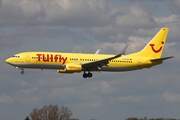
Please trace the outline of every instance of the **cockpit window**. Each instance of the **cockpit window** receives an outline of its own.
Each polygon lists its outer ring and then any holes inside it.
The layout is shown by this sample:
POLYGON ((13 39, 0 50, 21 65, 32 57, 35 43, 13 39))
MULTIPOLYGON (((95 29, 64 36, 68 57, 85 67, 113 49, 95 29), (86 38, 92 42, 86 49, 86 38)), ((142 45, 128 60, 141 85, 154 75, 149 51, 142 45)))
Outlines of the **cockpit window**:
POLYGON ((20 58, 20 56, 13 56, 13 58, 20 58))

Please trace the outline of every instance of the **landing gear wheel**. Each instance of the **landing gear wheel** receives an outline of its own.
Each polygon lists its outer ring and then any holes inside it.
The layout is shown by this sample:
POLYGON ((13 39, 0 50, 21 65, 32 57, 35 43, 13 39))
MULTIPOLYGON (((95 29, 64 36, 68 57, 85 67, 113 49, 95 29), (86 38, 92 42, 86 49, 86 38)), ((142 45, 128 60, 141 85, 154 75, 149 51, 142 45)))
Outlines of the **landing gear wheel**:
POLYGON ((87 77, 91 78, 93 75, 93 74, 89 72, 87 74, 84 70, 83 78, 87 78, 87 77))
POLYGON ((87 74, 90 79, 93 75, 92 73, 91 73, 89 73, 87 74))
POLYGON ((83 75, 83 78, 87 78, 88 76, 85 72, 83 75))
POLYGON ((24 71, 21 71, 22 76, 24 73, 24 71))

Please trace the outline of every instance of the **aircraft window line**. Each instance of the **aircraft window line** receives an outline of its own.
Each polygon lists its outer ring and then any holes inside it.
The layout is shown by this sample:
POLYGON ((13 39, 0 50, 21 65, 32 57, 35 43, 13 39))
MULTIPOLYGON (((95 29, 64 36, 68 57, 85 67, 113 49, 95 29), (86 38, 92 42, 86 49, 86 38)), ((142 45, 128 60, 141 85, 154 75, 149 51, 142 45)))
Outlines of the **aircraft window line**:
MULTIPOLYGON (((74 60, 78 61, 78 59, 78 58, 70 58, 70 60, 74 60)), ((79 60, 83 60, 81 59, 79 59, 79 60)))
POLYGON ((32 59, 38 59, 38 57, 32 57, 32 59))
POLYGON ((70 60, 74 60, 87 61, 97 61, 97 59, 87 59, 79 58, 81 59, 75 58, 70 58, 70 60))
POLYGON ((109 60, 109 62, 121 62, 128 63, 132 63, 132 59, 124 59, 122 60, 109 60))
MULTIPOLYGON (((123 58, 122 60, 109 60, 109 62, 114 62, 115 63, 119 62, 128 63, 132 63, 132 59, 123 58)), ((78 58, 80 59, 76 58, 70 58, 70 60, 74 60, 79 61, 77 60, 82 61, 98 61, 98 59, 90 59, 78 58)), ((37 59, 37 57, 34 57, 34 59, 37 59)), ((42 58, 43 57, 39 58, 42 59, 42 58)))

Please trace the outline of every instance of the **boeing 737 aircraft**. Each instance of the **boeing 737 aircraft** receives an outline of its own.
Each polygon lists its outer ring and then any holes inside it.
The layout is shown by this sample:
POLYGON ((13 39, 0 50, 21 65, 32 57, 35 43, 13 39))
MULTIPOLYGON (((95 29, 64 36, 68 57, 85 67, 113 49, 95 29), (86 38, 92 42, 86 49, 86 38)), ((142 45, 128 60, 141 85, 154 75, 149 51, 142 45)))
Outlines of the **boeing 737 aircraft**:
POLYGON ((156 65, 160 64, 165 60, 171 58, 172 58, 172 56, 168 57, 165 57, 161 58, 165 44, 168 33, 169 28, 162 28, 142 50, 138 52, 126 55, 124 55, 125 52, 127 48, 127 45, 122 51, 122 52, 116 55, 106 54, 99 54, 99 50, 94 54, 71 53, 57 52, 24 52, 16 54, 10 58, 6 59, 6 63, 10 64, 11 65, 16 67, 14 68, 22 69, 21 74, 24 74, 24 68, 43 69, 54 69, 58 70, 58 73, 77 73, 83 71, 83 77, 85 78, 89 77, 89 78, 93 76, 94 75, 90 72, 96 71, 100 72, 101 71, 115 72, 128 71, 146 68, 149 68, 156 65))

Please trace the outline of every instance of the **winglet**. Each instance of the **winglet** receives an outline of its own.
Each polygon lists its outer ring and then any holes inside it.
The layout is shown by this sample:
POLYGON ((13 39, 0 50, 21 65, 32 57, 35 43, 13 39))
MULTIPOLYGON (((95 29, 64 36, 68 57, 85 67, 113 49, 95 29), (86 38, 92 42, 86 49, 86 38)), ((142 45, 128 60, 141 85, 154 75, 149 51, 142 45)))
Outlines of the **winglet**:
POLYGON ((128 43, 123 49, 121 52, 121 55, 125 55, 125 53, 129 45, 128 43))
POLYGON ((95 54, 99 54, 100 50, 99 48, 95 53, 95 54))
POLYGON ((115 58, 119 57, 123 55, 125 55, 125 53, 129 44, 128 44, 122 49, 124 50, 120 51, 122 52, 114 56, 115 58))

